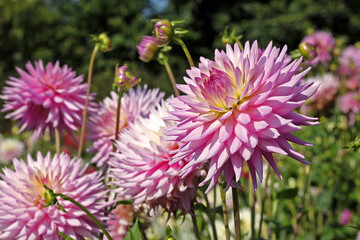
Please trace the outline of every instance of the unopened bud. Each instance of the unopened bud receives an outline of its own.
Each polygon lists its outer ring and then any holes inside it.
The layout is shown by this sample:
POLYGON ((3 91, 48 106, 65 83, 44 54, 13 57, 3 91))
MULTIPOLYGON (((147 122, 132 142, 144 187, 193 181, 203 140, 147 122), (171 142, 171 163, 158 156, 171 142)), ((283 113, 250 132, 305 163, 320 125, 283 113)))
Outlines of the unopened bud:
POLYGON ((52 189, 48 188, 46 185, 43 185, 45 189, 44 196, 43 194, 46 204, 45 203, 44 207, 51 206, 55 205, 57 202, 56 196, 55 195, 52 189))
POLYGON ((100 51, 105 52, 110 51, 112 48, 112 42, 111 40, 106 33, 101 33, 100 35, 94 38, 97 43, 99 46, 100 51))
POLYGON ((155 54, 158 50, 158 42, 156 38, 149 36, 143 36, 142 40, 138 46, 137 47, 140 60, 145 61, 143 62, 148 62, 153 59, 153 58, 155 54))
POLYGON ((125 66, 118 67, 116 71, 114 82, 118 87, 123 87, 127 89, 128 90, 139 83, 141 80, 141 78, 139 78, 133 75, 128 68, 127 65, 123 65, 125 66))
POLYGON ((314 46, 307 42, 301 42, 299 45, 299 49, 301 53, 305 58, 305 59, 310 61, 314 59, 317 55, 316 51, 314 46))
POLYGON ((153 20, 156 21, 156 22, 154 26, 153 33, 155 36, 158 42, 158 46, 162 47, 167 45, 170 43, 172 35, 172 29, 170 21, 166 19, 160 19, 158 20, 153 20))

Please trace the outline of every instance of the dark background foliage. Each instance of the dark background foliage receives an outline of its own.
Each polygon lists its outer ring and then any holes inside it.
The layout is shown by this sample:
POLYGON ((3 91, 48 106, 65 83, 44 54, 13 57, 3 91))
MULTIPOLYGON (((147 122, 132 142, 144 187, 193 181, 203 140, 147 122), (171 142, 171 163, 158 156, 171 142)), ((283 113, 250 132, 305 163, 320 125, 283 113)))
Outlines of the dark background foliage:
MULTIPOLYGON (((200 56, 212 57, 215 48, 223 48, 221 37, 225 27, 235 28, 244 36, 243 41, 247 40, 251 41, 258 40, 260 45, 264 47, 272 40, 277 46, 288 45, 290 49, 295 49, 309 29, 318 29, 330 31, 337 37, 342 37, 350 43, 357 41, 360 37, 360 17, 358 13, 360 6, 359 1, 331 0, 322 0, 318 1, 306 0, 287 1, 283 0, 261 1, 243 1, 167 0, 109 0, 103 1, 93 0, 8 0, 0 2, 0 81, 1 87, 9 76, 17 76, 15 65, 23 69, 26 62, 41 59, 45 62, 53 62, 59 59, 62 64, 67 64, 79 73, 86 75, 90 56, 93 45, 90 35, 107 32, 113 40, 113 51, 98 55, 94 71, 94 82, 93 91, 97 91, 98 99, 102 99, 107 94, 111 87, 113 72, 116 63, 122 64, 126 62, 134 72, 143 78, 143 82, 148 84, 152 87, 159 86, 170 94, 171 88, 162 67, 155 62, 144 64, 138 58, 136 46, 140 41, 142 35, 151 35, 152 27, 151 18, 168 18, 172 20, 186 19, 185 25, 191 32, 185 36, 185 40, 196 64, 200 56)), ((174 46, 170 61, 174 69, 176 78, 180 82, 188 66, 179 46, 174 46)))

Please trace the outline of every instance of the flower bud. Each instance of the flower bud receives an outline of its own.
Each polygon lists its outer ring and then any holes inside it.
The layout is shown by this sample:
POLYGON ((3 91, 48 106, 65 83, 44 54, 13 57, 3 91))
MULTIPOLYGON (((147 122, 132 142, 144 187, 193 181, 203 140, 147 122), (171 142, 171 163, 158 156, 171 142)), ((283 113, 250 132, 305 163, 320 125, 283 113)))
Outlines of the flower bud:
POLYGON ((159 20, 155 20, 156 22, 154 26, 153 33, 155 36, 158 42, 158 46, 162 47, 167 45, 170 43, 172 35, 172 30, 170 21, 166 19, 161 19, 159 20))
POLYGON ((94 39, 96 40, 99 47, 100 51, 105 52, 110 51, 112 48, 112 42, 110 38, 108 37, 106 33, 102 33, 94 39))
POLYGON ((305 59, 310 61, 314 59, 317 55, 316 51, 314 46, 307 42, 301 42, 299 45, 299 49, 301 53, 305 58, 305 59))
POLYGON ((141 80, 141 78, 139 78, 133 75, 128 69, 127 65, 123 65, 125 66, 118 67, 116 71, 114 82, 118 87, 124 87, 128 90, 139 83, 141 80))
POLYGON ((145 61, 143 62, 148 62, 153 59, 154 56, 158 49, 158 42, 156 38, 149 36, 143 36, 142 40, 138 46, 137 47, 140 60, 145 61))
POLYGON ((56 197, 52 189, 48 188, 45 184, 44 186, 45 190, 44 195, 43 194, 46 203, 44 207, 55 205, 57 201, 56 197))

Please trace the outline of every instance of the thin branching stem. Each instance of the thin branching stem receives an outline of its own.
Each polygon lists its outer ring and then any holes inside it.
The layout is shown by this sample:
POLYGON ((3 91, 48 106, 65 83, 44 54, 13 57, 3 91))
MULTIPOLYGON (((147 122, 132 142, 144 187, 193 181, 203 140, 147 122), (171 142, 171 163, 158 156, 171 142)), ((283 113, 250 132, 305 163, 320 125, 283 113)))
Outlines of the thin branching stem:
POLYGON ((57 155, 61 154, 60 153, 61 146, 60 141, 60 136, 59 129, 57 128, 55 128, 55 135, 56 151, 57 155))
POLYGON ((222 202, 223 217, 224 221, 225 231, 226 236, 226 240, 230 240, 230 231, 229 227, 228 218, 226 202, 226 194, 223 187, 221 176, 220 176, 218 180, 219 184, 220 194, 222 202))
POLYGON ((61 193, 55 193, 55 196, 58 196, 65 200, 72 202, 72 203, 78 207, 88 215, 92 220, 102 231, 108 239, 108 240, 112 240, 112 238, 105 228, 104 227, 96 218, 93 214, 92 214, 83 206, 75 200, 70 197, 67 196, 61 193))
POLYGON ((78 160, 81 156, 83 145, 84 136, 85 132, 86 119, 88 106, 90 91, 91 87, 91 83, 93 66, 96 54, 98 51, 99 46, 96 44, 93 50, 90 61, 88 73, 88 78, 87 83, 88 85, 86 97, 85 106, 83 110, 83 116, 81 129, 80 133, 79 146, 78 151, 77 158, 78 160))
POLYGON ((182 48, 186 56, 189 63, 190 67, 194 67, 194 63, 192 59, 191 55, 188 49, 185 44, 182 40, 183 39, 178 38, 180 39, 177 39, 178 42, 182 48))
POLYGON ((200 235, 199 229, 197 224, 197 220, 195 215, 195 211, 193 209, 191 213, 190 213, 194 229, 194 233, 197 240, 201 240, 200 235))
POLYGON ((300 223, 302 216, 303 210, 305 205, 306 195, 307 193, 309 180, 310 170, 309 166, 305 166, 305 173, 304 190, 300 205, 298 211, 296 218, 296 224, 294 228, 293 237, 292 239, 295 240, 300 227, 300 223))
POLYGON ((237 188, 232 187, 233 208, 234 219, 234 223, 235 231, 236 240, 241 240, 241 229, 240 218, 239 203, 238 192, 237 188))
POLYGON ((263 194, 262 198, 261 207, 260 219, 259 226, 258 240, 262 239, 261 238, 262 225, 264 213, 265 205, 266 195, 267 193, 268 183, 270 172, 270 165, 267 170, 265 181, 265 185, 263 194))
POLYGON ((176 86, 176 83, 175 78, 172 71, 170 66, 168 62, 168 60, 164 60, 163 64, 164 64, 166 70, 170 79, 172 85, 176 96, 179 96, 180 95, 178 90, 176 86))

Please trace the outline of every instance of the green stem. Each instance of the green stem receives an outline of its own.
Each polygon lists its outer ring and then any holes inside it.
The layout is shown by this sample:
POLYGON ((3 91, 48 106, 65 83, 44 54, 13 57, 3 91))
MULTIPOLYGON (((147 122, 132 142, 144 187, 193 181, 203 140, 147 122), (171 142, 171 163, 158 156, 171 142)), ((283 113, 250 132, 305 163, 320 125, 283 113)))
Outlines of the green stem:
MULTIPOLYGON (((215 223, 215 219, 214 212, 210 210, 210 204, 207 195, 200 191, 198 191, 205 200, 206 204, 206 212, 210 221, 210 222, 212 229, 213 236, 214 240, 217 240, 218 238, 215 223)), ((216 195, 215 193, 214 195, 216 195)))
MULTIPOLYGON (((119 139, 119 135, 120 125, 119 127, 120 123, 121 106, 121 99, 124 91, 122 87, 121 87, 118 94, 117 112, 116 119, 116 123, 115 136, 115 140, 117 140, 119 139)), ((116 148, 114 144, 113 146, 113 152, 117 151, 116 150, 116 148)))
POLYGON ((58 196, 65 200, 67 200, 71 202, 78 207, 88 215, 92 220, 102 231, 108 239, 108 240, 112 240, 112 237, 110 235, 100 222, 96 219, 94 215, 93 215, 83 206, 75 200, 63 194, 59 193, 55 193, 55 196, 58 196))
POLYGON ((293 237, 293 238, 291 239, 296 240, 296 238, 298 231, 300 227, 300 222, 305 204, 305 201, 308 188, 309 178, 310 172, 310 168, 309 166, 305 166, 305 173, 304 190, 301 202, 299 207, 297 216, 296 217, 296 224, 294 228, 293 237))
POLYGON ((218 180, 219 184, 220 194, 222 202, 223 217, 224 221, 225 228, 226 240, 230 240, 230 233, 228 221, 227 209, 226 202, 226 193, 224 192, 221 176, 220 176, 218 180))
POLYGON ((235 40, 239 47, 242 52, 243 50, 243 46, 240 41, 236 38, 235 39, 235 40))
POLYGON ((194 232, 197 240, 201 240, 200 235, 199 229, 197 224, 196 215, 195 217, 195 212, 193 209, 191 213, 190 213, 194 229, 194 232))
POLYGON ((179 96, 180 95, 178 90, 176 86, 176 83, 175 78, 172 71, 170 66, 168 62, 168 60, 164 60, 163 63, 165 67, 169 77, 174 90, 176 96, 179 96))
POLYGON ((261 210, 259 226, 258 240, 262 239, 261 238, 262 226, 264 212, 265 206, 265 201, 267 192, 269 176, 270 174, 270 165, 267 170, 265 181, 264 193, 263 194, 261 205, 261 210))
POLYGON ((96 54, 98 51, 99 46, 100 45, 96 44, 93 50, 90 61, 88 73, 88 80, 87 82, 88 86, 85 104, 85 106, 83 110, 83 116, 81 129, 80 133, 79 146, 78 151, 77 158, 78 160, 81 156, 83 146, 83 142, 85 130, 85 125, 86 121, 87 111, 89 99, 91 84, 92 74, 93 66, 96 54))
POLYGON ((249 177, 249 203, 251 211, 251 234, 250 239, 253 240, 255 239, 255 194, 253 186, 253 181, 251 177, 249 177))
POLYGON ((235 228, 236 240, 241 240, 241 228, 240 219, 239 202, 238 193, 237 188, 232 187, 232 191, 233 205, 234 223, 235 228))
POLYGON ((186 56, 189 63, 190 67, 194 67, 194 63, 191 56, 189 51, 185 44, 182 40, 183 39, 178 38, 177 40, 178 42, 182 48, 186 56))
POLYGON ((55 128, 55 136, 56 148, 56 152, 58 156, 60 153, 60 148, 61 150, 60 143, 60 134, 58 128, 55 128))

